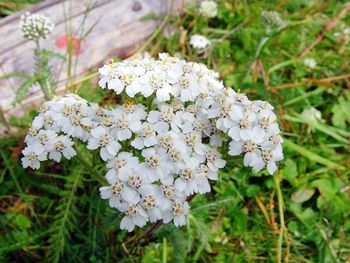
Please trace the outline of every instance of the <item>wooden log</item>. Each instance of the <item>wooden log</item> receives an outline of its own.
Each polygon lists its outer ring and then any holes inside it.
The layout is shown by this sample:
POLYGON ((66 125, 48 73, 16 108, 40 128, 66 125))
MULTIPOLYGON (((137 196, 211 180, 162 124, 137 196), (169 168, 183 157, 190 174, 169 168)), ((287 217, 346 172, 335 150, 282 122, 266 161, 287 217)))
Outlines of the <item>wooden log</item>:
MULTIPOLYGON (((33 74, 33 53, 35 46, 33 42, 24 39, 18 25, 22 14, 27 11, 34 13, 41 13, 47 15, 55 24, 55 28, 48 39, 41 41, 41 47, 62 54, 66 54, 67 38, 81 29, 84 20, 84 31, 92 27, 92 31, 87 36, 74 51, 80 54, 73 58, 78 59, 78 63, 74 64, 74 77, 84 76, 91 69, 96 70, 104 62, 114 56, 125 58, 133 54, 140 44, 154 32, 160 21, 150 20, 142 20, 143 17, 151 13, 158 14, 181 11, 185 2, 196 2, 196 0, 96 0, 85 20, 85 14, 91 0, 76 0, 72 1, 52 0, 46 0, 27 9, 0 20, 0 75, 16 72, 21 72, 29 74, 33 74)), ((17 77, 9 79, 0 80, 0 105, 3 110, 12 113, 19 109, 13 108, 12 103, 15 97, 15 92, 24 80, 17 77)), ((67 80, 67 62, 63 63, 59 58, 53 58, 50 65, 58 80, 58 87, 62 87, 67 80)), ((39 87, 32 87, 29 92, 28 97, 21 106, 31 104, 42 97, 39 87)))

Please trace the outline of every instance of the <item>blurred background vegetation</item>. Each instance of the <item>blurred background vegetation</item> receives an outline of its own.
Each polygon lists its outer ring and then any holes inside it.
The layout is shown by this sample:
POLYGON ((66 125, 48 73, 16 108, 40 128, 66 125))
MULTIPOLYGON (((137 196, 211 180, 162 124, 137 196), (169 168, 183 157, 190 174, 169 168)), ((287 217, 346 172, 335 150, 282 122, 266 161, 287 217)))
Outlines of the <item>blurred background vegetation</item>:
MULTIPOLYGON (((166 224, 151 238, 142 242, 132 242, 147 229, 139 229, 132 235, 118 229, 121 215, 100 198, 97 184, 88 176, 91 172, 75 159, 57 164, 47 161, 39 171, 25 170, 21 167, 20 158, 25 133, 36 113, 34 109, 29 109, 23 117, 10 119, 9 125, 18 130, 0 138, 0 262, 221 262, 350 262, 350 167, 349 150, 350 128, 350 77, 349 73, 350 49, 350 4, 344 1, 298 0, 288 1, 239 1, 219 0, 217 17, 209 19, 198 15, 198 5, 186 5, 183 16, 150 16, 144 19, 160 19, 165 27, 157 30, 141 51, 147 51, 154 57, 159 52, 168 52, 192 61, 202 62, 219 72, 226 85, 248 94, 251 99, 262 99, 271 102, 279 116, 284 139, 285 159, 276 175, 270 177, 266 172, 254 173, 238 164, 231 164, 222 171, 211 193, 204 196, 195 196, 191 203, 191 212, 186 226, 179 229, 166 224), (205 35, 213 44, 201 52, 190 47, 189 37, 195 34, 205 35), (270 9, 276 12, 271 19, 270 9)), ((85 82, 76 89, 79 96, 107 106, 116 100, 112 95, 97 88, 95 79, 85 82)), ((0 1, 0 15, 4 16, 39 1, 0 1)))

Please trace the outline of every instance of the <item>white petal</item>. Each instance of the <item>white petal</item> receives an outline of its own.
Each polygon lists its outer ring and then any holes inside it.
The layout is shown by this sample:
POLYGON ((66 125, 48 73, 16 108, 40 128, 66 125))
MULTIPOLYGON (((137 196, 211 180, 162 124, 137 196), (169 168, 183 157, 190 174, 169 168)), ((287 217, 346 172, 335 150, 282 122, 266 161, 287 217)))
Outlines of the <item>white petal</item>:
POLYGON ((178 177, 175 181, 174 187, 178 190, 180 191, 184 191, 186 188, 186 184, 183 179, 179 178, 178 177))
POLYGON ((270 175, 273 175, 277 169, 276 163, 273 161, 271 161, 267 163, 267 169, 270 175))
POLYGON ((54 152, 50 152, 49 155, 49 159, 51 159, 57 162, 60 162, 61 160, 61 156, 62 156, 60 152, 56 151, 52 151, 54 152))
POLYGON ((130 130, 128 129, 122 129, 124 130, 119 130, 118 133, 118 139, 121 141, 123 141, 131 138, 132 134, 130 130))
POLYGON ((88 142, 87 148, 91 150, 97 149, 98 148, 100 144, 99 145, 99 140, 98 140, 94 138, 90 138, 88 142))
POLYGON ((112 141, 108 143, 107 147, 106 147, 110 155, 111 154, 113 156, 115 156, 121 147, 119 143, 115 141, 112 141))
POLYGON ((159 121, 160 117, 160 112, 156 111, 153 111, 149 112, 149 114, 147 120, 148 121, 151 123, 155 123, 159 121))
MULTIPOLYGON (((141 138, 138 138, 134 139, 131 143, 131 145, 135 148, 140 150, 144 148, 144 145, 145 147, 143 140, 141 138)), ((150 144, 149 146, 151 146, 150 144)))
POLYGON ((135 228, 135 224, 133 222, 129 217, 125 216, 121 221, 120 225, 120 229, 124 230, 122 229, 128 230, 128 232, 134 231, 132 230, 135 228))
POLYGON ((108 89, 112 89, 113 90, 118 94, 119 94, 123 91, 124 87, 124 85, 122 81, 118 79, 112 79, 112 80, 108 82, 108 89))
POLYGON ((240 142, 231 141, 229 145, 229 150, 228 154, 232 156, 236 156, 242 153, 242 148, 243 144, 244 143, 240 142))
POLYGON ((103 135, 107 133, 106 132, 104 128, 100 126, 91 130, 91 135, 95 138, 99 138, 103 135))

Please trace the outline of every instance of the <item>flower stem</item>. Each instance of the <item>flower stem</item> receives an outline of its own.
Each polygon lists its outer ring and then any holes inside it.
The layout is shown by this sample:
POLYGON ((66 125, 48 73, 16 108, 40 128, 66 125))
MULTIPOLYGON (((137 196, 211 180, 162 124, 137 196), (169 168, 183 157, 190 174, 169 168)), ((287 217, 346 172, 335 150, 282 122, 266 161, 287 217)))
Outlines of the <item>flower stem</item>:
POLYGON ((86 160, 81 154, 79 150, 77 149, 75 149, 77 153, 77 155, 75 156, 77 159, 83 166, 88 172, 89 170, 90 175, 102 185, 106 185, 106 181, 105 179, 100 173, 97 169, 95 169, 94 165, 92 165, 87 161, 86 160))
POLYGON ((282 192, 280 186, 280 181, 279 174, 277 174, 274 179, 275 179, 275 184, 277 192, 278 199, 278 203, 280 220, 280 225, 278 242, 277 247, 277 262, 280 263, 282 262, 282 253, 283 237, 285 230, 284 211, 284 202, 282 192))
POLYGON ((142 236, 146 239, 147 239, 151 238, 156 231, 162 226, 163 222, 162 220, 159 220, 155 223, 154 223, 152 227, 146 231, 144 235, 142 236))
POLYGON ((50 99, 50 94, 46 86, 45 85, 47 84, 43 84, 42 77, 42 57, 40 45, 39 40, 37 40, 36 42, 35 40, 36 46, 36 51, 35 49, 36 56, 38 60, 38 70, 37 74, 39 77, 39 84, 42 91, 44 95, 46 101, 50 99))

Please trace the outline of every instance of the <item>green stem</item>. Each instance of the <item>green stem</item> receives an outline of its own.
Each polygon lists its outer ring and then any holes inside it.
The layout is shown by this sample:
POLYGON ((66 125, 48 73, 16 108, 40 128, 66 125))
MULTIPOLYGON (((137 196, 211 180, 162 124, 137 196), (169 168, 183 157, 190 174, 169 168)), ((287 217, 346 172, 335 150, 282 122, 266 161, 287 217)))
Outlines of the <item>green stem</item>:
POLYGON ((9 172, 10 176, 11 176, 16 188, 18 193, 23 194, 23 190, 20 185, 16 177, 16 174, 13 168, 13 166, 9 161, 9 160, 5 154, 4 151, 0 151, 0 154, 2 158, 4 161, 5 165, 7 168, 9 172))
POLYGON ((163 20, 156 30, 153 33, 139 49, 136 53, 138 54, 142 54, 148 46, 158 35, 164 27, 168 21, 168 20, 170 17, 168 14, 163 20))
POLYGON ((261 52, 266 44, 270 38, 266 36, 264 37, 260 40, 260 41, 258 46, 256 50, 255 57, 257 60, 258 58, 259 57, 261 52))
POLYGON ((283 237, 285 230, 284 211, 284 202, 282 192, 280 186, 280 180, 278 177, 278 175, 277 174, 274 178, 275 180, 275 184, 277 192, 278 200, 278 204, 280 220, 280 226, 278 242, 277 249, 277 262, 280 263, 282 262, 282 253, 283 237))
POLYGON ((95 164, 93 164, 91 165, 82 155, 78 149, 75 149, 77 153, 77 155, 75 156, 77 159, 90 174, 93 178, 103 185, 106 185, 106 181, 104 177, 99 173, 101 172, 96 169, 95 168, 95 164))
POLYGON ((163 252, 162 259, 162 263, 166 263, 167 261, 167 241, 166 237, 163 237, 163 252))
POLYGON ((8 133, 10 133, 10 126, 6 118, 4 111, 3 112, 1 105, 0 108, 0 116, 2 121, 6 127, 8 133))
POLYGON ((37 74, 39 77, 39 81, 40 87, 44 95, 46 101, 50 99, 50 95, 47 89, 43 83, 42 78, 42 57, 40 45, 39 40, 37 40, 36 42, 35 40, 36 46, 36 54, 38 61, 38 70, 37 74))

